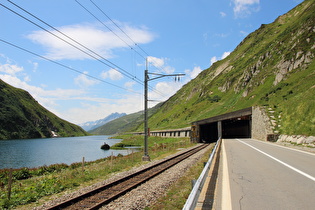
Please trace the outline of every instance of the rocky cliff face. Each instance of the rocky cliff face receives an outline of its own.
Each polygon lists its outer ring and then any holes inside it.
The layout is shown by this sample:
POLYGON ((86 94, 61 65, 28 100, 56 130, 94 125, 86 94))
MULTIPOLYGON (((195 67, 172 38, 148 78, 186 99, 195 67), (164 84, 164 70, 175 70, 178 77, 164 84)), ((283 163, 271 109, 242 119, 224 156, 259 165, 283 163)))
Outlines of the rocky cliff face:
MULTIPOLYGON (((235 53, 239 56, 231 59, 229 63, 231 63, 230 66, 225 67, 224 73, 226 73, 231 69, 244 68, 242 73, 238 78, 234 80, 234 91, 239 92, 245 89, 247 90, 243 92, 243 98, 254 88, 264 83, 267 78, 274 75, 275 77, 273 83, 274 86, 287 79, 290 75, 296 71, 302 71, 308 68, 314 58, 315 52, 315 40, 314 36, 315 32, 315 22, 314 17, 311 13, 311 8, 314 8, 314 1, 308 1, 288 13, 277 18, 274 23, 267 25, 263 25, 257 30, 251 34, 236 48, 235 53), (243 63, 242 67, 237 63, 243 63)), ((225 92, 232 84, 231 80, 227 80, 220 89, 225 92)))

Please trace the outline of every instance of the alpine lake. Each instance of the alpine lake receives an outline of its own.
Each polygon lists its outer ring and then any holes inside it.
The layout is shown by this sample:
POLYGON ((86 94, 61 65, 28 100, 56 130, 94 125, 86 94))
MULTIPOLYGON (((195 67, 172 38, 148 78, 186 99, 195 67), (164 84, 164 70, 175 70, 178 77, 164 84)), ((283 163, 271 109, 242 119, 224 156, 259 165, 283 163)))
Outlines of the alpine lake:
POLYGON ((122 141, 121 139, 110 139, 111 136, 98 135, 100 136, 67 137, 57 138, 27 139, 9 140, 0 140, 0 169, 9 168, 13 168, 13 169, 26 167, 31 168, 54 164, 64 163, 69 165, 73 163, 85 161, 93 161, 99 159, 108 157, 112 155, 117 156, 118 154, 125 155, 130 154, 133 149, 119 150, 102 150, 101 146, 105 143, 111 146, 122 141))

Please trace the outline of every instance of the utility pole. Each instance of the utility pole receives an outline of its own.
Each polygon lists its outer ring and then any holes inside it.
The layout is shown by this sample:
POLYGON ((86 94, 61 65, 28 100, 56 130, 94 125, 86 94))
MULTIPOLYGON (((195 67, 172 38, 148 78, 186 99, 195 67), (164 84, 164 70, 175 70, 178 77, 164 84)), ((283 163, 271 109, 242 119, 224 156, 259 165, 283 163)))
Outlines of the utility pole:
POLYGON ((143 161, 150 161, 150 158, 148 154, 148 115, 147 111, 148 101, 148 79, 149 81, 148 72, 148 62, 146 57, 146 67, 144 77, 144 155, 142 158, 143 161))
POLYGON ((150 157, 148 153, 148 132, 149 134, 148 127, 148 100, 148 82, 150 81, 164 77, 172 76, 175 77, 175 81, 179 80, 180 76, 184 76, 186 74, 171 74, 167 75, 154 73, 149 73, 148 70, 148 61, 146 58, 146 68, 144 74, 144 155, 142 158, 143 161, 150 161, 150 157), (150 79, 149 75, 155 75, 156 77, 150 79))

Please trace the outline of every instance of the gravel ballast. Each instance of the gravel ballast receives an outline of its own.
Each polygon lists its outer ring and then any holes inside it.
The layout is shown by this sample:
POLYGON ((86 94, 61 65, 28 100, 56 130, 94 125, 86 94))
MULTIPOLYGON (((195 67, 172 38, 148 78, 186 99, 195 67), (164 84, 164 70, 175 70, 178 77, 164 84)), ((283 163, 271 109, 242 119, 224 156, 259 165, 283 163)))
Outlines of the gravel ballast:
MULTIPOLYGON (((155 201, 166 193, 168 188, 182 176, 192 166, 212 147, 210 145, 204 149, 191 156, 178 164, 152 179, 143 184, 114 201, 103 207, 102 209, 143 209, 148 206, 153 205, 155 201)), ((188 149, 182 149, 177 153, 160 160, 155 160, 143 165, 134 168, 128 171, 122 172, 114 175, 110 178, 101 182, 92 185, 81 189, 72 193, 67 194, 55 199, 45 203, 41 206, 33 208, 37 210, 47 208, 55 205, 69 199, 84 193, 108 183, 112 182, 130 174, 134 173, 145 168, 149 167, 154 164, 160 162, 164 160, 172 157, 187 150, 188 149)))

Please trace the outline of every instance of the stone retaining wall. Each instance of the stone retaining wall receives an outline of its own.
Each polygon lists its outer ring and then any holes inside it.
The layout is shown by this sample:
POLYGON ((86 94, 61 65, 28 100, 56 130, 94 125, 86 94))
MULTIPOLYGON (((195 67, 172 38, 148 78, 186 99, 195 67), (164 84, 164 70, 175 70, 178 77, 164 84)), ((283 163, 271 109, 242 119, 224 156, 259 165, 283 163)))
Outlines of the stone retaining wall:
POLYGON ((267 141, 267 139, 268 135, 273 134, 274 134, 272 127, 270 123, 269 117, 267 115, 265 111, 262 107, 254 106, 256 107, 252 107, 252 138, 260 140, 267 141))
POLYGON ((311 136, 295 135, 280 135, 277 141, 278 142, 287 142, 299 144, 308 144, 314 146, 315 146, 315 136, 311 136))

